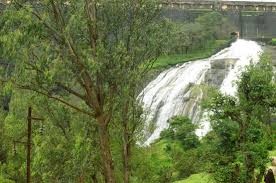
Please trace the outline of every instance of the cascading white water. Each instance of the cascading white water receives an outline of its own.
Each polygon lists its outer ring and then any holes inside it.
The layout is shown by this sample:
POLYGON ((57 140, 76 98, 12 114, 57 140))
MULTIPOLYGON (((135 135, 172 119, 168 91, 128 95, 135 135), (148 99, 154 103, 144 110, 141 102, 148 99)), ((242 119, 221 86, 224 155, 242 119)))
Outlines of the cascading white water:
POLYGON ((238 80, 241 73, 245 68, 247 66, 250 64, 255 64, 259 61, 259 57, 262 51, 261 47, 255 42, 251 41, 239 40, 233 44, 228 50, 226 54, 219 55, 218 58, 223 58, 227 57, 238 58, 238 59, 233 69, 231 69, 227 76, 224 80, 220 88, 220 90, 222 93, 234 96, 237 89, 235 84, 233 86, 233 82, 238 80))
MULTIPOLYGON (((260 46, 256 42, 243 40, 240 39, 233 43, 230 47, 225 49, 211 57, 206 59, 185 63, 179 66, 174 67, 163 72, 154 80, 148 84, 146 88, 141 93, 138 98, 142 102, 148 124, 152 121, 156 127, 153 133, 148 138, 145 143, 146 146, 158 138, 162 130, 166 129, 168 125, 167 121, 172 117, 178 115, 185 115, 192 119, 193 122, 200 122, 200 108, 199 103, 204 93, 204 89, 199 90, 196 88, 202 84, 209 84, 206 80, 206 73, 212 71, 213 73, 212 77, 219 77, 213 72, 220 71, 223 78, 221 79, 222 83, 218 86, 221 92, 230 95, 235 95, 236 87, 233 82, 238 79, 241 73, 245 68, 245 67, 251 63, 256 63, 262 50, 260 46), (220 65, 223 64, 223 72, 217 69, 212 70, 213 65, 220 65)), ((201 136, 207 133, 209 126, 208 120, 201 120, 202 128, 197 130, 197 134, 201 136)), ((218 78, 210 78, 214 80, 218 78)))

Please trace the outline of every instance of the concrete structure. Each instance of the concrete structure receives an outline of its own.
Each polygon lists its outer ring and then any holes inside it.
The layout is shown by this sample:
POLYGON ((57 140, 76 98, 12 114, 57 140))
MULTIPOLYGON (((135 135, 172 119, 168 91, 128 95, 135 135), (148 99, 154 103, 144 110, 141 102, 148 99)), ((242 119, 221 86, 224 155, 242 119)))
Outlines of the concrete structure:
POLYGON ((263 2, 251 1, 228 1, 208 0, 163 0, 163 5, 171 7, 177 7, 182 9, 193 10, 207 10, 212 9, 210 10, 225 11, 245 11, 264 12, 276 12, 276 2, 267 2, 261 1, 263 2))
POLYGON ((193 21, 197 17, 202 14, 209 11, 218 11, 225 15, 237 28, 237 31, 240 32, 240 37, 244 38, 253 39, 268 39, 276 37, 276 2, 258 2, 253 0, 251 1, 240 1, 226 0, 222 1, 214 0, 164 0, 162 5, 165 9, 164 14, 169 18, 179 21, 193 21))

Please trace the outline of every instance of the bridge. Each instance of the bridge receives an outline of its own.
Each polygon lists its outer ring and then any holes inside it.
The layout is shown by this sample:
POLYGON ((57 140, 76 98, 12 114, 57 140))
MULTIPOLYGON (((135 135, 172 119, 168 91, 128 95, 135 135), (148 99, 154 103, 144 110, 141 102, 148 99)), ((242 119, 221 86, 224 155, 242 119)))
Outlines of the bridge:
POLYGON ((243 1, 223 0, 172 0, 165 0, 161 3, 165 6, 173 8, 175 7, 188 10, 206 10, 227 11, 241 11, 260 12, 276 12, 276 2, 262 1, 243 1))

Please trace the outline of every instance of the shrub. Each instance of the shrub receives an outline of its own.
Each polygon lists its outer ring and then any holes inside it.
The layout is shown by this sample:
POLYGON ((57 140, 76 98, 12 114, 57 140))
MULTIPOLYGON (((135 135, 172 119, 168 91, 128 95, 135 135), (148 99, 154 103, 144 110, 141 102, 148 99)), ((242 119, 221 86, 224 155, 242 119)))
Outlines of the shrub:
POLYGON ((276 38, 272 38, 271 43, 271 45, 276 46, 276 38))

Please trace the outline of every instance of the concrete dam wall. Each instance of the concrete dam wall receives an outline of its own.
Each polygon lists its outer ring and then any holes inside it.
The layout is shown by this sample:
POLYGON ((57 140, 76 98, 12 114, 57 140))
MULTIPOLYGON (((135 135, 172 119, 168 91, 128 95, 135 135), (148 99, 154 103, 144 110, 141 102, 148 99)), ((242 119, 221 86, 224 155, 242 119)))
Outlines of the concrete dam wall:
MULTIPOLYGON (((274 12, 241 12, 243 13, 227 11, 226 12, 222 12, 230 21, 236 27, 238 32, 242 32, 242 37, 247 39, 272 38, 276 38, 276 13, 274 12)), ((175 21, 186 22, 190 22, 192 21, 199 16, 207 12, 205 11, 193 11, 182 9, 176 7, 174 8, 168 8, 164 9, 163 14, 165 16, 175 21)))

